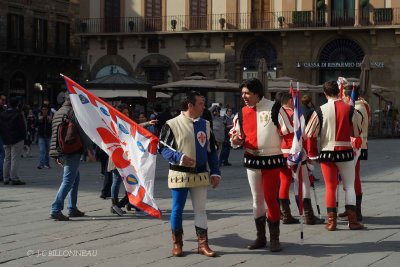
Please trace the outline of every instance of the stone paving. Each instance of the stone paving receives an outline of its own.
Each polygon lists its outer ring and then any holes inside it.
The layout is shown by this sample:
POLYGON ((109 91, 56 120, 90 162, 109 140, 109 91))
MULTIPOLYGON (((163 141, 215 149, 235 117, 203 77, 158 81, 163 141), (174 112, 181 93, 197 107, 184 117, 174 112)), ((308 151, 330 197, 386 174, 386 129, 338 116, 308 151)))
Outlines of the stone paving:
MULTIPOLYGON (((88 215, 82 218, 73 218, 68 222, 56 222, 48 218, 50 207, 60 183, 62 170, 53 164, 51 169, 37 170, 38 154, 35 146, 34 157, 21 159, 20 177, 28 183, 24 186, 0 185, 0 264, 7 266, 160 266, 346 266, 400 266, 400 139, 370 140, 370 159, 362 165, 364 200, 363 211, 366 230, 349 231, 345 222, 339 222, 338 231, 332 232, 326 231, 323 225, 313 226, 304 225, 304 242, 300 242, 299 225, 281 225, 281 239, 283 251, 279 253, 273 253, 265 249, 250 251, 245 248, 255 236, 255 228, 251 210, 252 204, 250 191, 242 162, 242 150, 231 151, 231 160, 234 166, 222 168, 223 179, 220 188, 209 190, 208 213, 210 246, 218 252, 219 257, 211 258, 196 254, 197 243, 194 228, 191 204, 189 199, 184 214, 184 244, 185 258, 170 257, 171 239, 169 220, 171 200, 170 192, 167 188, 166 176, 168 165, 160 156, 157 162, 155 196, 163 215, 161 220, 147 216, 141 217, 131 213, 121 217, 110 213, 110 201, 99 198, 102 182, 99 163, 82 163, 81 168, 81 181, 78 202, 78 207, 88 215)), ((322 180, 317 183, 317 194, 322 213, 326 215, 324 203, 324 184, 322 180)), ((340 211, 343 210, 344 195, 342 190, 340 197, 340 211)), ((298 216, 297 210, 292 203, 293 213, 298 216)), ((318 167, 316 173, 321 178, 318 167)))

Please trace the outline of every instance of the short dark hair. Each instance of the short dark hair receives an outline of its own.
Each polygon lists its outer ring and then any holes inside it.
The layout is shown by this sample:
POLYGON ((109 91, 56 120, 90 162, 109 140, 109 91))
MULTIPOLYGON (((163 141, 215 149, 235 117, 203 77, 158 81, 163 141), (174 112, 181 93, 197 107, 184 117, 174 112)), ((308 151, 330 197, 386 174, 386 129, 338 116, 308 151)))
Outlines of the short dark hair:
MULTIPOLYGON (((344 91, 344 95, 347 96, 351 96, 352 91, 353 89, 353 85, 350 85, 346 86, 346 87, 344 91)), ((359 85, 355 85, 354 90, 355 88, 356 98, 357 96, 357 99, 360 94, 360 87, 359 85)))
POLYGON ((276 100, 280 101, 282 105, 286 105, 289 101, 291 98, 292 100, 292 95, 288 92, 279 92, 276 97, 276 100))
POLYGON ((118 105, 117 108, 121 113, 124 109, 128 109, 128 105, 123 103, 122 103, 118 105))
POLYGON ((303 97, 301 99, 302 104, 306 106, 310 103, 312 102, 312 100, 310 96, 308 95, 303 95, 303 97))
POLYGON ((264 89, 262 84, 260 80, 256 78, 251 78, 244 81, 240 84, 239 89, 241 90, 245 87, 251 92, 258 95, 260 99, 264 97, 264 89))
POLYGON ((190 91, 185 94, 185 97, 181 103, 181 107, 182 111, 187 111, 189 107, 189 103, 192 103, 190 104, 195 105, 196 101, 196 96, 204 97, 198 92, 196 91, 190 91))
POLYGON ((338 96, 339 92, 339 88, 337 82, 335 81, 326 81, 323 86, 323 90, 326 95, 331 97, 336 96, 338 96))
POLYGON ((140 111, 139 116, 142 115, 145 117, 146 117, 146 120, 148 118, 147 114, 145 112, 141 112, 140 111))

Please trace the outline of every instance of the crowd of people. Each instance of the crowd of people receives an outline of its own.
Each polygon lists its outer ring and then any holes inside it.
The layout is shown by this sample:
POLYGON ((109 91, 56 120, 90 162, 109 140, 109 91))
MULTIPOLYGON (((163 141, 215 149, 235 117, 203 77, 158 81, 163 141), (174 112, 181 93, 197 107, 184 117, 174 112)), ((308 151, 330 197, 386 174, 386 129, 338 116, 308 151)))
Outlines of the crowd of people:
MULTIPOLYGON (((231 107, 227 106, 223 115, 220 105, 212 105, 208 110, 205 105, 205 99, 200 93, 193 91, 186 93, 182 101, 179 114, 168 109, 164 113, 158 105, 150 115, 143 112, 136 114, 139 124, 160 138, 158 152, 169 162, 168 183, 172 196, 172 204, 170 221, 172 234, 172 256, 183 257, 183 237, 182 214, 189 192, 194 212, 194 226, 198 241, 198 253, 213 258, 217 253, 209 247, 206 207, 208 186, 217 187, 222 181, 220 167, 233 165, 229 162, 230 148, 243 148, 243 160, 253 200, 253 216, 256 228, 256 240, 247 246, 249 250, 267 248, 267 229, 268 224, 271 253, 283 250, 279 240, 281 224, 295 224, 300 222, 290 213, 289 188, 293 181, 298 189, 295 196, 299 209, 304 209, 305 223, 309 225, 322 224, 325 220, 314 215, 310 194, 315 180, 312 174, 313 165, 320 164, 326 188, 325 199, 327 211, 327 231, 337 230, 337 219, 336 192, 340 175, 345 192, 345 211, 338 216, 348 220, 350 230, 363 229, 361 208, 362 194, 360 171, 360 160, 368 159, 368 128, 371 118, 369 105, 360 95, 353 104, 350 97, 353 88, 343 82, 344 94, 341 98, 337 81, 326 82, 323 87, 327 102, 318 108, 314 107, 310 97, 306 95, 301 99, 304 121, 301 140, 303 150, 294 156, 291 150, 295 137, 293 95, 287 92, 278 94, 274 101, 266 98, 262 84, 258 79, 252 78, 243 82, 239 88, 244 105, 234 116, 231 107), (320 150, 316 145, 320 138, 320 150), (292 160, 297 155, 297 162, 292 160)), ((0 110, 0 143, 5 152, 0 154, 3 184, 25 185, 18 175, 18 160, 25 146, 25 156, 30 156, 30 145, 37 139, 40 155, 37 169, 50 169, 50 156, 63 168, 62 182, 51 206, 50 217, 58 221, 67 221, 71 217, 82 217, 86 214, 77 208, 78 191, 80 178, 79 169, 82 154, 86 154, 88 161, 100 160, 104 183, 100 197, 104 199, 111 198, 111 212, 121 216, 128 210, 137 208, 130 204, 126 191, 123 198, 119 200, 119 191, 122 178, 113 163, 103 151, 96 149, 80 127, 77 134, 82 142, 81 148, 71 153, 59 152, 58 126, 67 120, 79 125, 67 93, 62 107, 54 112, 46 102, 36 117, 31 109, 24 113, 18 106, 18 100, 11 98, 7 107, 5 97, 1 95, 0 110), (68 216, 63 215, 64 203, 68 195, 68 216)), ((120 104, 116 108, 128 118, 135 118, 127 104, 120 104)), ((359 94, 359 86, 354 90, 359 94)))

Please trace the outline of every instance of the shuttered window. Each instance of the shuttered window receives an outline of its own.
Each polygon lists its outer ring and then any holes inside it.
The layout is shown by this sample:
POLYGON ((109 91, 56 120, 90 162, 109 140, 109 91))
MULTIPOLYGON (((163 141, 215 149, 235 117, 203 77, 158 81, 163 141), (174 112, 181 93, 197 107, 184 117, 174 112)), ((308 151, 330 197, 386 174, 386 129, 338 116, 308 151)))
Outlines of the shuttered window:
POLYGON ((190 27, 191 29, 200 30, 206 30, 207 28, 207 0, 191 0, 190 5, 190 27))
POLYGON ((162 29, 162 9, 161 0, 146 0, 145 3, 145 27, 146 31, 161 31, 162 29))

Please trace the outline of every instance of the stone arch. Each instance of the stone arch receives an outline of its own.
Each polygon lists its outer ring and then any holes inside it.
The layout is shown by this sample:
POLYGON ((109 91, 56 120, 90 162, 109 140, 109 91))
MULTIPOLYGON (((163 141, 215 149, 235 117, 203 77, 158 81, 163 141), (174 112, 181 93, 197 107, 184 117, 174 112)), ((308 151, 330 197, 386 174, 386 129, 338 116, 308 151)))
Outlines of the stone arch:
POLYGON ((154 54, 146 56, 142 59, 141 59, 139 63, 138 63, 134 72, 135 76, 140 76, 144 74, 146 68, 151 68, 158 67, 165 68, 171 73, 173 82, 174 81, 176 81, 180 79, 180 77, 178 69, 176 65, 171 59, 164 55, 158 54, 154 54))
POLYGON ((106 55, 97 60, 91 69, 90 75, 91 79, 95 78, 98 71, 104 67, 108 65, 117 65, 124 69, 130 76, 133 74, 133 69, 130 63, 124 58, 118 55, 106 55))
POLYGON ((257 69, 259 59, 264 58, 267 60, 267 66, 270 71, 275 67, 277 67, 278 61, 278 55, 277 51, 273 45, 269 41, 262 38, 258 38, 251 41, 244 45, 242 51, 241 49, 240 62, 248 69, 257 69))

